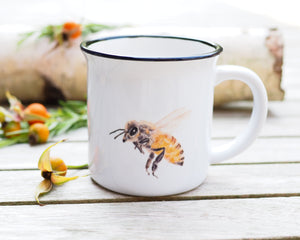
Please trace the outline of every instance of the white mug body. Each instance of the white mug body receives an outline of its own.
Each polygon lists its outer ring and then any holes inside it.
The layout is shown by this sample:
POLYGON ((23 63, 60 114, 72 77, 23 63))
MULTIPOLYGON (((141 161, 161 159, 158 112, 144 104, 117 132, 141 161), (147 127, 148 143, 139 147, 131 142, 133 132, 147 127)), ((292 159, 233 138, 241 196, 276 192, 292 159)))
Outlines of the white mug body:
POLYGON ((140 196, 162 196, 181 193, 192 189, 198 186, 205 180, 211 159, 211 130, 214 88, 216 77, 216 63, 218 56, 222 49, 219 45, 201 41, 174 37, 144 36, 122 36, 97 40, 83 43, 81 47, 87 59, 88 67, 88 94, 89 166, 92 179, 105 188, 124 194, 140 196), (133 132, 133 125, 137 128, 133 132))

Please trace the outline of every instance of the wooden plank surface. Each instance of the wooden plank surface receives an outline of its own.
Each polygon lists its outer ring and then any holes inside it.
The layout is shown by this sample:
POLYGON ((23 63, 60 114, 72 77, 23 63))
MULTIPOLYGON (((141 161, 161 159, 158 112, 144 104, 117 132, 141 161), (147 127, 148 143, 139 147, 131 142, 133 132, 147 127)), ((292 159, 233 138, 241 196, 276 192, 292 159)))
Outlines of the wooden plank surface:
MULTIPOLYGON (((300 136, 300 129, 299 118, 268 118, 259 136, 262 137, 270 137, 287 136, 291 137, 300 136)), ((248 119, 240 118, 215 118, 213 122, 212 136, 215 138, 233 137, 237 135, 247 127, 248 119)))
POLYGON ((180 201, 166 202, 162 201, 150 202, 114 203, 49 205, 44 207, 32 206, 0 206, 0 218, 1 222, 0 229, 1 235, 8 239, 71 239, 116 239, 149 239, 153 240, 166 239, 186 239, 244 239, 282 237, 300 236, 300 197, 291 197, 289 198, 232 199, 226 200, 180 201))
MULTIPOLYGON (((40 156, 45 149, 53 143, 48 143, 46 144, 39 145, 31 147, 27 144, 19 144, 1 149, 0 150, 0 169, 37 169, 37 164, 40 156)), ((51 149, 51 156, 59 157, 63 159, 67 165, 80 165, 88 163, 88 142, 75 142, 69 141, 58 145, 51 149)))
MULTIPOLYGON (((295 138, 280 137, 276 138, 258 138, 247 150, 233 158, 219 164, 227 164, 236 163, 240 164, 247 163, 261 163, 284 162, 300 162, 300 138, 295 138)), ((10 147, 4 148, 0 150, 0 170, 17 169, 37 169, 37 163, 40 156, 46 147, 50 145, 50 142, 48 144, 30 147, 26 144, 20 144, 10 147)), ((65 143, 58 145, 51 150, 51 156, 56 156, 61 158, 65 161, 67 165, 80 165, 88 163, 88 142, 65 142, 65 143)), ((212 142, 213 146, 217 146, 226 143, 232 139, 213 139, 212 142)))
MULTIPOLYGON (((262 137, 291 136, 300 136, 300 127, 299 123, 300 113, 300 101, 284 101, 282 102, 276 102, 270 103, 269 111, 269 115, 260 135, 262 137)), ((215 110, 214 115, 212 133, 212 137, 216 138, 233 137, 240 133, 242 130, 246 128, 251 112, 251 107, 249 103, 242 107, 230 107, 226 109, 220 110, 215 110)), ((52 141, 56 141, 66 137, 70 141, 87 141, 88 139, 87 129, 84 128, 64 135, 55 137, 52 141)))
MULTIPOLYGON (((300 101, 288 100, 290 101, 274 102, 270 102, 269 107, 268 116, 266 121, 259 136, 262 137, 276 137, 281 136, 296 137, 300 136, 299 117, 300 119, 300 101)), ((252 109, 252 102, 241 102, 239 103, 233 103, 223 107, 222 109, 218 109, 214 111, 214 115, 212 131, 212 137, 216 139, 220 138, 229 137, 234 137, 246 128, 252 109)), ((299 85, 298 92, 300 88, 299 85)))
MULTIPOLYGON (((287 137, 278 137, 274 138, 260 138, 255 141, 250 147, 240 154, 219 164, 246 164, 269 163, 276 163, 283 162, 281 163, 296 162, 300 162, 300 138, 294 137, 289 138, 287 137)), ((223 144, 229 141, 229 140, 214 139, 212 143, 215 146, 223 144)))
MULTIPOLYGON (((0 239, 147 239, 291 239, 300 239, 300 233, 300 123, 300 69, 299 61, 300 51, 299 45, 300 33, 297 29, 284 30, 285 38, 283 77, 283 85, 286 91, 285 102, 270 102, 267 122, 257 140, 249 149, 238 156, 222 164, 211 166, 206 181, 200 187, 180 195, 158 198, 139 198, 122 195, 105 190, 94 183, 90 177, 83 177, 56 188, 47 195, 41 197, 41 201, 48 204, 44 207, 35 205, 34 196, 35 187, 42 179, 38 170, 30 170, 37 168, 37 162, 41 153, 49 144, 33 147, 23 144, 0 150, 0 239)), ((250 116, 252 103, 239 102, 227 105, 214 111, 213 130, 213 145, 221 144, 231 139, 246 127, 250 116)), ((51 142, 68 137, 68 142, 59 145, 53 149, 52 154, 61 157, 70 165, 79 165, 87 163, 87 129, 80 129, 69 134, 55 138, 51 142)), ((77 171, 73 170, 68 173, 74 175, 84 175, 88 170, 77 171)))
MULTIPOLYGON (((56 232, 59 240, 68 238, 77 239, 253 239, 288 238, 300 236, 300 183, 299 179, 300 165, 300 126, 299 63, 298 58, 300 50, 287 48, 283 79, 286 90, 286 102, 270 102, 267 121, 259 137, 249 149, 236 157, 218 165, 211 166, 206 181, 196 189, 179 195, 156 198, 139 198, 117 194, 102 188, 93 182, 90 177, 83 177, 54 189, 47 195, 41 197, 41 201, 47 204, 44 208, 35 205, 34 195, 35 187, 42 179, 37 169, 37 161, 42 152, 49 144, 32 147, 22 144, 0 150, 0 235, 8 239, 53 239, 56 232)), ((227 105, 214 111, 212 143, 218 145, 230 140, 246 127, 251 113, 252 103, 240 102, 227 105)), ((88 141, 87 128, 54 138, 51 142, 68 137, 68 142, 59 145, 52 150, 52 154, 63 158, 68 165, 79 165, 87 163, 88 141)), ((85 175, 89 170, 76 171, 72 169, 68 174, 75 175, 85 175)), ((298 37, 287 40, 298 44, 298 37)))
MULTIPOLYGON (((294 100, 290 100, 286 101, 270 101, 268 104, 268 118, 279 118, 277 119, 288 118, 292 117, 299 118, 300 116, 300 101, 294 100)), ((214 118, 249 118, 252 110, 252 105, 253 105, 251 101, 241 101, 237 102, 234 102, 226 104, 223 106, 216 108, 214 112, 214 118)))
MULTIPOLYGON (((110 192, 100 187, 91 181, 90 177, 83 177, 71 182, 66 183, 65 185, 56 187, 51 193, 42 197, 41 201, 45 203, 65 202, 103 202, 126 201, 156 200, 161 199, 168 200, 230 198, 260 197, 267 196, 271 197, 282 196, 300 196, 300 183, 299 178, 300 164, 260 164, 256 165, 213 166, 209 168, 208 176, 204 183, 199 187, 183 194, 168 197, 154 198, 142 198, 130 197, 110 192)), ((0 196, 0 205, 23 204, 35 204, 34 195, 35 188, 42 179, 40 175, 40 171, 34 170, 26 171, 0 171, 0 188, 2 193, 0 196)), ((88 170, 78 171, 73 170, 68 173, 72 176, 75 175, 85 175, 88 170)))
MULTIPOLYGON (((285 102, 275 102, 271 104, 268 119, 259 137, 251 147, 240 155, 226 162, 227 163, 243 163, 266 162, 290 162, 300 161, 300 147, 300 123, 299 125, 300 111, 299 102, 295 101, 289 101, 285 102), (277 153, 269 157, 273 152, 277 153)), ((246 127, 251 111, 251 103, 240 103, 233 104, 215 111, 215 117, 213 123, 213 145, 218 145, 227 142, 235 136, 246 127)), ((20 144, 10 147, 0 149, 0 169, 31 169, 36 168, 38 159, 40 155, 46 147, 51 144, 30 147, 26 144, 20 144)), ((66 161, 68 165, 80 165, 88 162, 87 128, 83 128, 65 135, 57 137, 50 142, 52 142, 66 137, 68 141, 53 148, 52 154, 61 157, 66 161)))

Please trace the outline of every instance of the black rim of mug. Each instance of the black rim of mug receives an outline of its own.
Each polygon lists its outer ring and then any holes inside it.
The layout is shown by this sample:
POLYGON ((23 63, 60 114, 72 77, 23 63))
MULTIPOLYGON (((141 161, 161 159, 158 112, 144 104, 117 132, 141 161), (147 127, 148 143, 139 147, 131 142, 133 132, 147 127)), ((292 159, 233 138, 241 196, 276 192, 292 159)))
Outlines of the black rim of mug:
POLYGON ((101 38, 93 40, 87 41, 82 42, 80 45, 81 49, 85 52, 92 55, 104 57, 108 58, 128 60, 139 61, 177 61, 192 60, 203 59, 213 57, 220 54, 223 50, 223 48, 218 44, 202 40, 189 38, 169 36, 149 35, 127 35, 123 36, 117 36, 101 38), (119 55, 109 54, 92 50, 88 48, 91 45, 98 42, 116 39, 120 39, 122 38, 160 38, 177 39, 181 40, 199 42, 199 43, 207 45, 214 48, 214 51, 208 52, 200 55, 181 57, 162 57, 158 58, 154 57, 134 57, 119 55))

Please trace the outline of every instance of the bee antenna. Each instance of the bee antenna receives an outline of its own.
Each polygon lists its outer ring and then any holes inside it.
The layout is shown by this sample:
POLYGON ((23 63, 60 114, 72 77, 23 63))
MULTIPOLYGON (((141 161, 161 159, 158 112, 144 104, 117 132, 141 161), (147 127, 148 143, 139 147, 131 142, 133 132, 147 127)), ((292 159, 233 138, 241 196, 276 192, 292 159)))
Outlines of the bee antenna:
POLYGON ((125 133, 125 130, 119 134, 113 138, 115 139, 121 135, 125 133))
POLYGON ((122 131, 125 132, 125 129, 119 129, 115 130, 109 133, 110 135, 118 131, 122 131))

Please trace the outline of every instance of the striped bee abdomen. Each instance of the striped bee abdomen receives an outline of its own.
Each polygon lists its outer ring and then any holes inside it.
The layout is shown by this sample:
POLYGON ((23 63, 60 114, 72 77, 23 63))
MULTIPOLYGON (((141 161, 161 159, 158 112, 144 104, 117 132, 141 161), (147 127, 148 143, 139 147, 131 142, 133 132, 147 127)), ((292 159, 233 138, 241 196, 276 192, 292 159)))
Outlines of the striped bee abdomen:
MULTIPOLYGON (((184 152, 180 144, 175 137, 172 136, 164 133, 160 133, 162 134, 156 134, 153 138, 153 143, 150 148, 154 149, 165 148, 165 152, 164 157, 167 160, 171 163, 175 164, 180 165, 182 166, 184 162, 184 158, 183 154, 184 152)), ((155 154, 159 154, 161 152, 159 151, 155 151, 155 154)))

